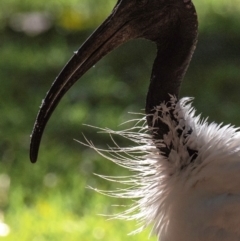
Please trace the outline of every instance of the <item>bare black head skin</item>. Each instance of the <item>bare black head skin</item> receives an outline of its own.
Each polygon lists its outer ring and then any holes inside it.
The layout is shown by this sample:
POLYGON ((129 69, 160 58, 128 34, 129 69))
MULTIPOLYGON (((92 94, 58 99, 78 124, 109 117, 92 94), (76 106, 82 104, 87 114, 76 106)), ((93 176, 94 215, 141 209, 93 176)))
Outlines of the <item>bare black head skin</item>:
MULTIPOLYGON (((153 65, 152 73, 146 101, 146 110, 148 126, 156 128, 152 133, 154 141, 161 139, 168 130, 166 125, 159 121, 154 123, 152 115, 154 108, 162 102, 167 103, 170 99, 170 95, 178 96, 181 83, 190 62, 197 40, 197 31, 198 25, 196 12, 191 0, 118 0, 118 1, 111 14, 102 24, 86 41, 74 55, 67 64, 58 76, 48 92, 43 102, 37 117, 31 137, 30 158, 32 162, 36 162, 41 138, 45 127, 51 115, 61 99, 74 83, 89 69, 104 56, 122 44, 132 39, 141 38, 147 39, 156 43, 157 49, 157 55, 153 65)), ((168 155, 168 150, 160 150, 166 155, 168 155)))

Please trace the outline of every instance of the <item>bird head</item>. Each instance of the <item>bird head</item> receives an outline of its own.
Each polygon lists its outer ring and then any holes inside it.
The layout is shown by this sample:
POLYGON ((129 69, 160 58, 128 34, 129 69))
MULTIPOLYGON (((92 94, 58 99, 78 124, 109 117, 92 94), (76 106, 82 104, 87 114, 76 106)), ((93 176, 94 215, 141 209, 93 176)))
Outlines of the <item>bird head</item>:
MULTIPOLYGON (((122 44, 132 39, 141 38, 147 39, 156 43, 159 54, 163 57, 160 63, 164 58, 167 62, 168 57, 172 58, 175 50, 185 52, 190 56, 192 50, 187 47, 192 44, 196 38, 197 27, 196 22, 196 15, 194 7, 190 0, 119 0, 110 15, 74 54, 74 55, 60 73, 52 85, 41 105, 31 137, 30 158, 32 162, 36 162, 41 138, 45 127, 51 115, 61 99, 74 83, 96 63, 104 56, 122 44), (187 43, 186 47, 180 43, 187 43), (171 50, 166 53, 165 49, 171 50)), ((159 102, 161 98, 153 96, 153 101, 147 97, 147 110, 151 109, 155 104, 155 99, 159 102)), ((176 65, 184 58, 180 56, 181 57, 175 59, 176 65)), ((164 92, 164 96, 169 94, 167 90, 162 86, 164 92)), ((185 68, 189 64, 184 64, 185 68)))

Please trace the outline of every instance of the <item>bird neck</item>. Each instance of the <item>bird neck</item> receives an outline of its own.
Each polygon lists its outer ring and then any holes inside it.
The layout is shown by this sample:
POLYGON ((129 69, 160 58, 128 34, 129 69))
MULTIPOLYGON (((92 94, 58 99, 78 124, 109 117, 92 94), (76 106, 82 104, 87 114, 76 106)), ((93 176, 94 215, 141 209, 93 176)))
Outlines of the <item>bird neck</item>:
MULTIPOLYGON (((155 108, 164 102, 166 106, 170 105, 171 96, 175 96, 178 99, 181 84, 190 62, 197 42, 197 18, 194 7, 190 17, 182 16, 175 26, 169 30, 165 36, 161 37, 156 41, 157 47, 157 55, 153 65, 149 89, 147 94, 146 107, 147 121, 149 126, 157 129, 156 139, 163 139, 163 135, 168 133, 169 131, 168 127, 161 121, 155 121, 156 117, 152 118, 155 112, 155 108)), ((159 113, 160 117, 161 113, 159 113)))
POLYGON ((167 103, 170 99, 170 95, 176 96, 178 99, 180 87, 192 57, 193 52, 194 52, 197 40, 197 36, 192 36, 195 38, 185 38, 181 37, 178 33, 174 33, 170 38, 166 40, 167 44, 167 47, 163 47, 163 45, 166 46, 166 45, 162 43, 158 43, 157 55, 153 65, 149 88, 147 97, 146 106, 146 113, 148 114, 152 113, 153 109, 161 103, 163 102, 167 103))

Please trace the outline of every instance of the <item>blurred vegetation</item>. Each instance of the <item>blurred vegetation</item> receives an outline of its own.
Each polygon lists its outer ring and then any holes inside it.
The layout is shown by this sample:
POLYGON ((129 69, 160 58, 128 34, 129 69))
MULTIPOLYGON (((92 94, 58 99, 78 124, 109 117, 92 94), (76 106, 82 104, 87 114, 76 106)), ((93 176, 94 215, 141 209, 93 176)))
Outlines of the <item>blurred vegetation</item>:
MULTIPOLYGON (((128 112, 138 112, 144 108, 147 87, 155 52, 154 46, 142 40, 137 40, 124 45, 103 59, 76 84, 63 99, 47 126, 40 150, 39 162, 33 166, 28 160, 29 136, 41 101, 55 77, 72 54, 95 28, 108 15, 115 3, 115 0, 51 0, 47 1, 37 0, 0 0, 0 45, 1 49, 0 60, 1 99, 0 106, 1 114, 0 129, 0 240, 12 241, 19 240, 23 241, 100 240, 110 241, 131 240, 147 240, 149 230, 135 236, 126 235, 137 227, 135 223, 115 220, 108 221, 106 217, 98 216, 99 213, 107 215, 116 213, 124 209, 111 204, 126 205, 130 203, 125 200, 116 200, 97 194, 85 186, 92 186, 101 189, 115 189, 116 185, 100 179, 92 174, 121 175, 127 172, 100 157, 94 152, 74 142, 73 138, 83 140, 82 132, 97 145, 105 147, 110 139, 81 124, 86 123, 97 126, 118 129, 120 124, 132 117, 128 112)), ((194 104, 199 113, 203 112, 204 117, 210 116, 209 120, 240 125, 239 99, 240 81, 240 0, 194 0, 198 11, 200 26, 199 43, 191 65, 183 84, 181 96, 195 96, 194 104)), ((123 146, 125 141, 118 140, 123 146)))

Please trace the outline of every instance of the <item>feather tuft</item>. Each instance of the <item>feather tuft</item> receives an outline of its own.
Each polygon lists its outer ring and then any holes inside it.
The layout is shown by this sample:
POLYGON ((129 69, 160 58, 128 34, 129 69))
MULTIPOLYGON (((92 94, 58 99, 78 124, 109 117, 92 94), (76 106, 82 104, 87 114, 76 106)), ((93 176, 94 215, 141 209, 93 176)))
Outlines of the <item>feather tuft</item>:
MULTIPOLYGON (((81 143, 93 149, 105 158, 131 171, 134 175, 120 177, 99 175, 101 178, 126 185, 125 189, 110 191, 97 190, 105 195, 117 198, 128 198, 134 200, 132 205, 124 212, 114 216, 119 219, 137 220, 141 227, 132 233, 139 232, 148 225, 152 225, 153 232, 157 234, 163 240, 170 240, 168 236, 172 229, 176 233, 176 226, 180 226, 184 231, 191 221, 188 220, 189 216, 197 214, 191 214, 191 203, 196 203, 201 202, 201 193, 212 195, 220 190, 224 190, 222 183, 226 170, 222 173, 220 168, 213 169, 222 165, 228 165, 229 168, 236 168, 240 169, 240 164, 234 165, 236 157, 239 158, 240 154, 240 147, 239 147, 240 135, 238 129, 229 125, 225 126, 214 123, 208 124, 207 120, 201 120, 201 116, 195 116, 195 110, 191 104, 193 98, 184 98, 179 101, 172 95, 170 103, 163 103, 156 107, 153 116, 154 121, 161 121, 168 125, 169 131, 162 140, 157 142, 152 140, 152 136, 149 128, 146 123, 146 116, 134 120, 136 124, 132 128, 119 131, 115 131, 108 129, 99 129, 111 136, 114 145, 107 150, 99 149, 91 142, 86 139, 86 143, 81 143), (113 135, 118 135, 128 139, 133 143, 133 147, 120 147, 114 140, 113 135), (159 147, 165 146, 171 148, 170 155, 166 157, 160 153, 159 147), (217 177, 221 180, 219 188, 217 184, 211 185, 211 180, 216 182, 217 177), (204 185, 206 180, 208 180, 208 186, 204 185), (194 154, 188 150, 195 150, 194 154), (178 225, 180 221, 183 225, 178 225), (226 157, 229 161, 226 163, 226 157)), ((178 240, 177 237, 171 237, 172 240, 178 240)), ((228 190, 232 189, 228 185, 228 190)))

